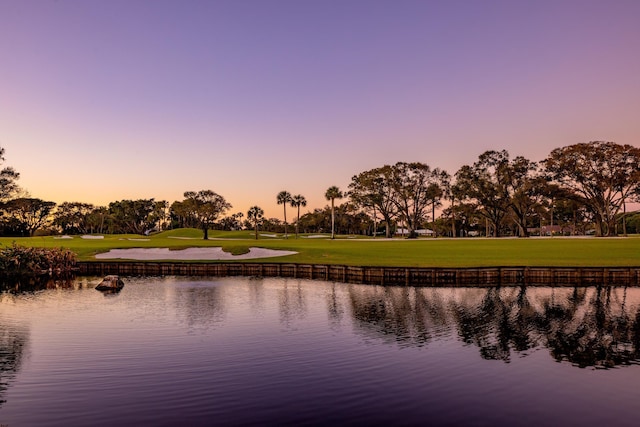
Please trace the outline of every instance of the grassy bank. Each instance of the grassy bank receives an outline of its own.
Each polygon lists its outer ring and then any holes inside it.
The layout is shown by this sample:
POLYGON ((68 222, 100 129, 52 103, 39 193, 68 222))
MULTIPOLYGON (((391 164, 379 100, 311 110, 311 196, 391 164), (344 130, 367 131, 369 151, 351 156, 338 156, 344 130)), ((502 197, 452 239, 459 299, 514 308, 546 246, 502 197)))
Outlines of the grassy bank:
MULTIPOLYGON (((188 247, 222 247, 225 251, 236 254, 245 253, 250 246, 297 251, 296 255, 268 259, 268 262, 381 266, 442 267, 523 266, 640 266, 640 237, 618 238, 586 238, 472 239, 428 239, 410 240, 402 239, 340 238, 335 240, 305 237, 298 239, 291 237, 286 240, 279 236, 264 236, 257 242, 250 231, 232 232, 211 232, 209 241, 201 240, 202 233, 197 230, 175 230, 147 237, 134 235, 107 235, 102 239, 85 239, 75 236, 71 239, 48 237, 20 238, 0 238, 0 245, 6 247, 15 242, 21 245, 39 247, 64 247, 75 251, 81 260, 93 260, 95 254, 114 248, 130 248, 165 247, 177 250, 188 247)), ((258 262, 261 260, 250 260, 244 262, 258 262)))

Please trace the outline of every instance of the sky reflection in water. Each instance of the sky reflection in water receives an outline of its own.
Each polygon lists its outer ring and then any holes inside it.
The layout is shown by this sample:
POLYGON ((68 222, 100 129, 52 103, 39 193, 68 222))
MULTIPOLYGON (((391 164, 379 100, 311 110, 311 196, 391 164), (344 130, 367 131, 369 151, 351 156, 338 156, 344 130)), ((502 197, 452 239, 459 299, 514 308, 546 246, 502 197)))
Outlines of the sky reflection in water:
POLYGON ((476 425, 600 424, 633 425, 636 419, 635 392, 640 376, 637 351, 640 340, 640 288, 398 288, 286 279, 217 278, 212 280, 183 278, 125 278, 126 286, 120 294, 104 295, 93 289, 98 280, 82 279, 74 282, 51 284, 49 289, 11 289, 0 294, 0 423, 12 425, 234 425, 359 423, 369 425, 471 424, 476 425))

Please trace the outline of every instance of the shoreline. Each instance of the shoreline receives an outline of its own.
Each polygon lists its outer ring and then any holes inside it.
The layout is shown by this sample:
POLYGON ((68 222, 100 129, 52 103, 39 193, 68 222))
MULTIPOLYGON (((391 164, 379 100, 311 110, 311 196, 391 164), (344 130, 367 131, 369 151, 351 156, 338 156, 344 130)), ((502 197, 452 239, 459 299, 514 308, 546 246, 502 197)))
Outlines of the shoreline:
POLYGON ((227 262, 168 261, 78 261, 77 266, 77 274, 81 276, 103 275, 142 276, 160 276, 175 275, 224 277, 228 276, 275 277, 332 281, 355 284, 366 284, 388 286, 476 286, 480 287, 493 286, 640 286, 640 267, 617 267, 613 266, 583 267, 506 266, 502 267, 401 267, 355 266, 322 264, 227 262))

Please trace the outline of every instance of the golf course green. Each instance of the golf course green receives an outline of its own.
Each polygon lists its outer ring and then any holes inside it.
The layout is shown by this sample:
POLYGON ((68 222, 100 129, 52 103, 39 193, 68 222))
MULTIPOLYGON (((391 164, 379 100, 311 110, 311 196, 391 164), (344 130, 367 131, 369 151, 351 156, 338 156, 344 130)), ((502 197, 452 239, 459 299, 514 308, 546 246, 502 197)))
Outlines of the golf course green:
MULTIPOLYGON (((192 247, 221 247, 224 251, 237 255, 247 253, 251 247, 292 251, 298 254, 267 259, 271 263, 328 264, 359 266, 434 267, 546 266, 616 266, 635 267, 640 266, 640 236, 608 238, 579 237, 527 238, 479 238, 457 239, 440 238, 396 239, 344 236, 332 240, 327 236, 301 236, 297 239, 291 234, 286 240, 283 235, 262 234, 259 240, 253 239, 253 231, 222 232, 213 230, 209 232, 210 240, 202 240, 202 231, 193 229, 177 229, 149 236, 131 235, 108 235, 96 238, 83 238, 79 236, 54 236, 23 238, 0 238, 0 248, 15 244, 34 247, 59 247, 68 248, 77 254, 79 260, 87 261, 94 260, 96 254, 119 248, 166 248, 177 250, 192 247)), ((236 262, 264 262, 258 258, 236 262)))

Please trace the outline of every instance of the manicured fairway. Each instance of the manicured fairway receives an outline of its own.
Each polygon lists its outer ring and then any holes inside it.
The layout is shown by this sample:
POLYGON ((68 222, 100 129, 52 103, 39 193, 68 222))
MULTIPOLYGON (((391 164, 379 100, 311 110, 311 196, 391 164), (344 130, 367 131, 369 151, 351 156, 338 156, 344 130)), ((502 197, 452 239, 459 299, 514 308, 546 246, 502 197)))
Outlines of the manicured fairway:
MULTIPOLYGON (((264 237, 256 241, 250 231, 230 232, 210 232, 211 241, 200 240, 202 233, 197 230, 175 230, 148 237, 133 235, 106 235, 104 239, 88 240, 75 236, 71 239, 56 239, 52 237, 17 238, 0 238, 0 245, 7 246, 15 242, 27 246, 52 247, 66 247, 76 252, 81 260, 92 260, 96 253, 107 251, 112 248, 163 247, 178 249, 189 247, 217 246, 235 254, 246 253, 249 247, 258 247, 295 251, 299 254, 277 258, 270 258, 265 262, 356 265, 369 266, 456 267, 506 266, 640 266, 640 237, 636 236, 625 238, 540 238, 518 239, 513 238, 493 239, 476 238, 468 239, 424 239, 412 240, 402 239, 340 238, 333 240, 326 238, 304 238, 296 239, 292 236, 285 240, 282 236, 264 237)), ((258 259, 242 262, 262 262, 258 259)))

